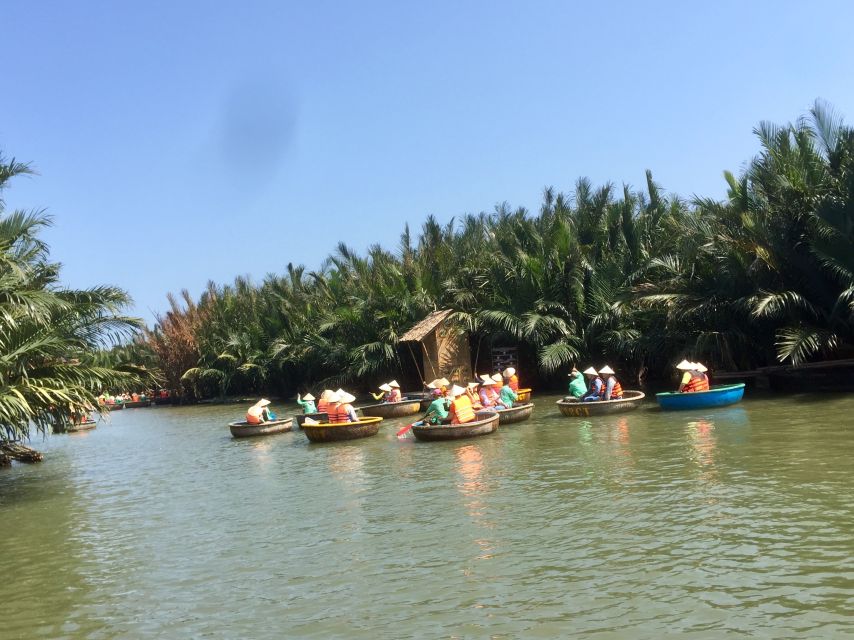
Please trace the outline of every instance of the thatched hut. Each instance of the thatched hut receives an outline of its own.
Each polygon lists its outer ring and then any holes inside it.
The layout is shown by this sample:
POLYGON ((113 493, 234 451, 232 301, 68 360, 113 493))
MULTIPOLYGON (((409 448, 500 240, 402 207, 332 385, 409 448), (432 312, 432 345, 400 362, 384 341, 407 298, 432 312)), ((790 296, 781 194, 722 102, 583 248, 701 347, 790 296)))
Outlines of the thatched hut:
POLYGON ((456 382, 467 382, 472 380, 471 357, 467 331, 449 319, 452 310, 447 309, 433 312, 411 328, 400 338, 401 342, 407 343, 416 366, 422 379, 427 382, 434 379, 444 377, 456 382), (420 343, 420 349, 413 349, 413 343, 420 343))

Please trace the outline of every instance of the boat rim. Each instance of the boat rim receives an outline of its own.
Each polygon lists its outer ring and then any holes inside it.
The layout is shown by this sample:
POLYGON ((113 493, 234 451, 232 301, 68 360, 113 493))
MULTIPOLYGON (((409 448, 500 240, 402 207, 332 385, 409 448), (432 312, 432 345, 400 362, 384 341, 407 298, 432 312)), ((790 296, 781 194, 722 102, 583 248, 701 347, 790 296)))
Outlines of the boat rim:
POLYGON ((693 397, 705 394, 717 392, 741 389, 746 388, 746 383, 742 382, 728 385, 724 385, 716 386, 705 391, 685 392, 674 391, 664 392, 660 392, 656 394, 656 397, 669 396, 685 396, 689 395, 693 397))

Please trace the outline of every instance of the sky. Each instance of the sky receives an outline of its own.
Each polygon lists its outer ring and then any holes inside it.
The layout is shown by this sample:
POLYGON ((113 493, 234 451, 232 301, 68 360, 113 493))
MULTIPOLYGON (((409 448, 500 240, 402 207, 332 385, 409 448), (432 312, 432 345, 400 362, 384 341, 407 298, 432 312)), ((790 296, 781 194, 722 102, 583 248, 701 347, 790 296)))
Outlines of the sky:
POLYGON ((44 209, 55 218, 45 237, 69 287, 119 284, 135 298, 133 312, 150 323, 167 308, 166 293, 188 289, 195 298, 210 280, 224 284, 243 274, 259 283, 267 273, 282 273, 289 261, 316 270, 341 240, 360 251, 375 243, 394 248, 406 222, 416 231, 430 213, 445 222, 468 213, 489 212, 503 202, 537 212, 545 186, 569 193, 579 177, 643 188, 647 168, 667 192, 723 198, 723 170, 739 172, 760 149, 752 129, 762 120, 785 123, 804 115, 818 97, 854 119, 854 47, 848 29, 854 21, 854 2, 740 2, 353 2, 250 0, 236 4, 186 0, 121 2, 10 0, 0 5, 0 28, 6 61, 0 81, 0 152, 31 164, 39 175, 15 179, 5 193, 6 209, 44 209))

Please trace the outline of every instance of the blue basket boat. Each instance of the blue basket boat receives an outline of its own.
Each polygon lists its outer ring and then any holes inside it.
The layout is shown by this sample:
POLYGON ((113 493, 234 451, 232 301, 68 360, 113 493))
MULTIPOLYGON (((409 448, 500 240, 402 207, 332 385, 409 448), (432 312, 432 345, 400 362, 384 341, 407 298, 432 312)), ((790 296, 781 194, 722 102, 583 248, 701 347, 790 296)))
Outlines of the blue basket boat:
POLYGON ((682 393, 678 392, 666 392, 656 394, 656 398, 661 408, 667 410, 680 410, 716 407, 730 405, 738 402, 743 398, 745 383, 738 383, 733 385, 716 386, 707 391, 682 393))

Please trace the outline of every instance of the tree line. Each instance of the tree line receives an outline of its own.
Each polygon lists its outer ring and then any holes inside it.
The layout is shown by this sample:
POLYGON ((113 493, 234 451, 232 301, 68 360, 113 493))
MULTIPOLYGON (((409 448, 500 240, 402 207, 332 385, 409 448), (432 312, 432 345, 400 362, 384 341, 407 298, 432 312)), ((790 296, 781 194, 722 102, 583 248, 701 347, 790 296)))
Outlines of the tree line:
POLYGON ((643 190, 578 180, 570 194, 546 188, 538 213, 501 205, 491 214, 466 215, 442 225, 430 215, 419 230, 403 229, 397 248, 371 246, 362 256, 342 242, 316 271, 288 264, 285 273, 267 276, 258 286, 241 277, 226 285, 210 284, 196 301, 185 291, 169 298, 170 306, 139 346, 153 353, 168 385, 200 397, 262 389, 287 392, 310 382, 332 385, 370 382, 394 376, 410 365, 398 346, 399 336, 433 309, 450 308, 478 348, 496 344, 517 344, 522 358, 546 378, 576 363, 609 361, 628 377, 654 376, 669 371, 673 362, 688 355, 722 369, 737 370, 775 363, 851 355, 854 338, 854 134, 828 106, 818 101, 806 116, 784 126, 762 123, 755 130, 761 149, 739 177, 726 171, 727 199, 667 195, 648 172, 643 190))

